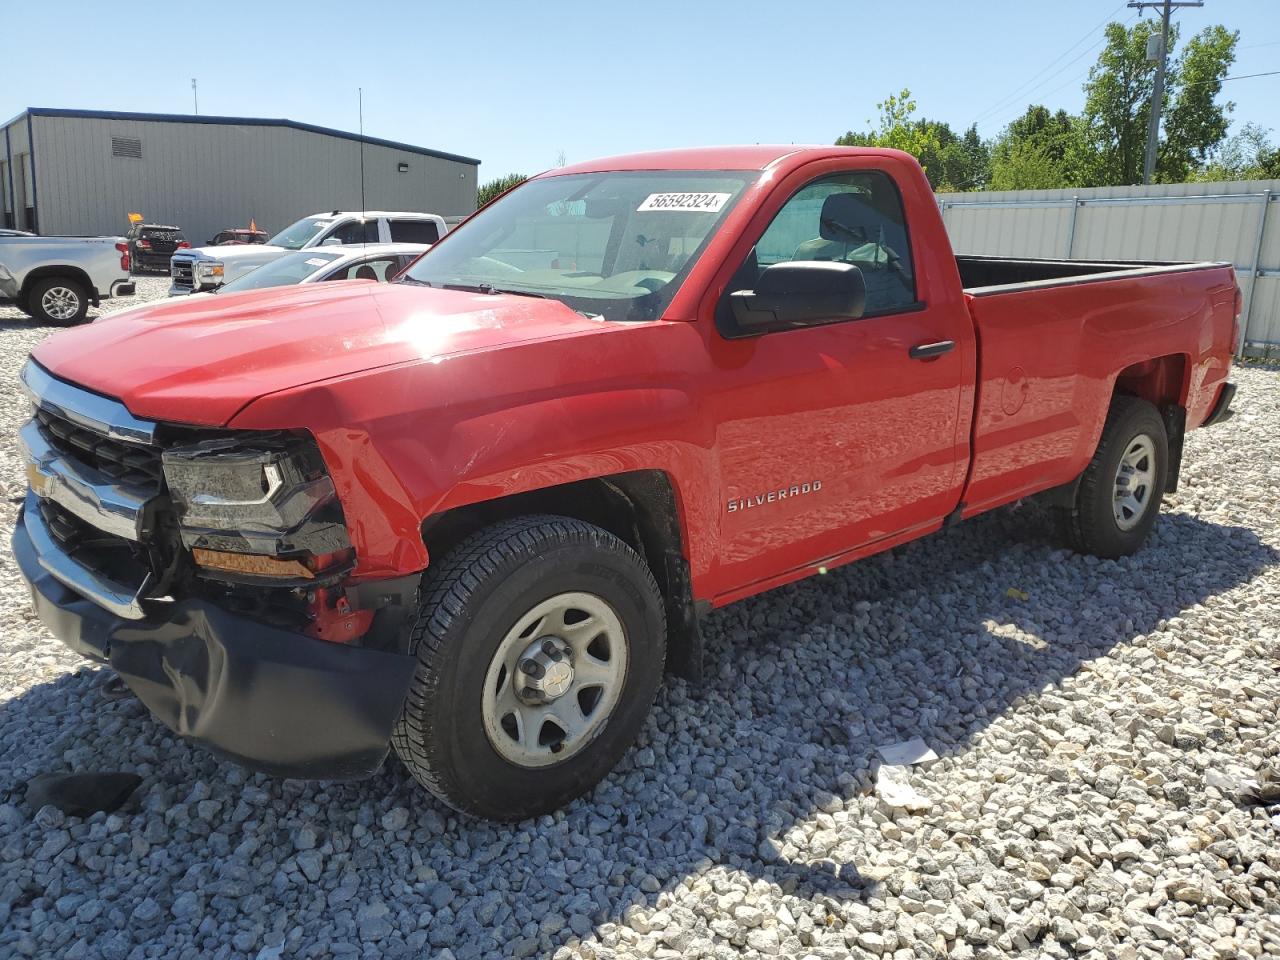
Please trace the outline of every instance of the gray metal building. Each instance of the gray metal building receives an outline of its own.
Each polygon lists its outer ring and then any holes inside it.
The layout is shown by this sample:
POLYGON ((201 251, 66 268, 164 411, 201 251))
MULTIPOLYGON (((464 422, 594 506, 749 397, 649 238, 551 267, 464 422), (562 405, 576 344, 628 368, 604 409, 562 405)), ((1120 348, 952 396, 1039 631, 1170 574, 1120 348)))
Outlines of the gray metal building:
POLYGON ((248 226, 251 220, 271 234, 303 216, 327 210, 375 209, 420 211, 455 217, 475 211, 478 159, 282 119, 270 119, 30 108, 4 125, 0 148, 0 223, 49 235, 119 235, 127 232, 129 212, 140 212, 147 222, 179 225, 193 245, 201 245, 223 228, 248 226), (365 190, 361 196, 362 153, 365 190))

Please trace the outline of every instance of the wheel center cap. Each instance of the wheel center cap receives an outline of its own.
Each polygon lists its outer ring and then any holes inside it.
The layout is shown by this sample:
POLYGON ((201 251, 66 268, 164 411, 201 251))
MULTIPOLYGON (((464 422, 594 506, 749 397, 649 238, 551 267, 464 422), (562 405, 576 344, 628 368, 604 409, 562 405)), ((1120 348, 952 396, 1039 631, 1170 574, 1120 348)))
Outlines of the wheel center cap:
POLYGON ((570 649, 562 639, 550 636, 537 639, 525 649, 518 662, 515 682, 517 695, 527 703, 535 704, 551 702, 566 693, 573 684, 574 674, 570 649))

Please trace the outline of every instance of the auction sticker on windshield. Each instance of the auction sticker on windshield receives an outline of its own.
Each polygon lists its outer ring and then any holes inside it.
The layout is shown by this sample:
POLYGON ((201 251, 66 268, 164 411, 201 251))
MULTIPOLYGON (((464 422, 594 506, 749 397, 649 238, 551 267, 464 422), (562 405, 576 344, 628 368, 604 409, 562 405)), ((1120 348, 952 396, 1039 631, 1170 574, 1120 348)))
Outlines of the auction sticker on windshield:
POLYGON ((648 196, 637 209, 637 212, 660 211, 714 212, 719 212, 730 198, 731 193, 655 193, 648 196))

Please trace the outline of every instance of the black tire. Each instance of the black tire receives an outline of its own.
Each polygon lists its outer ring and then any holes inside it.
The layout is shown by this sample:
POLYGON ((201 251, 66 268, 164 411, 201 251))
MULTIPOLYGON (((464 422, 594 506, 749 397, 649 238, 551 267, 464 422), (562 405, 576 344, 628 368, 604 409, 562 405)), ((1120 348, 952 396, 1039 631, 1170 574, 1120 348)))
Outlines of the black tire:
POLYGON ((547 515, 516 518, 479 530, 426 572, 418 614, 410 636, 410 650, 418 659, 414 680, 393 736, 393 748, 417 781, 446 804, 464 813, 499 820, 518 820, 553 811, 593 788, 616 764, 638 736, 662 679, 665 654, 665 617, 661 594, 647 565, 632 548, 606 530, 575 519, 547 515), (482 706, 488 672, 497 652, 523 616, 547 600, 571 592, 587 593, 606 602, 621 624, 625 641, 625 673, 612 711, 601 718, 602 725, 567 759, 536 767, 520 766, 498 752, 485 729, 482 706))
MULTIPOLYGON (((1132 554, 1142 546, 1158 516, 1168 472, 1168 438, 1163 420, 1153 404, 1139 398, 1121 395, 1114 398, 1096 452, 1080 478, 1073 506, 1059 510, 1060 529, 1068 544, 1076 551, 1104 558, 1116 558, 1132 554), (1141 437, 1148 437, 1155 462, 1149 466, 1154 473, 1142 502, 1142 510, 1125 517, 1124 523, 1133 523, 1126 529, 1116 514, 1117 479, 1123 457, 1141 445, 1141 437)), ((1143 451, 1135 453, 1142 463, 1143 451)))
POLYGON ((54 276, 41 278, 32 283, 26 295, 26 312, 39 322, 49 325, 74 325, 83 321, 89 308, 88 294, 82 282, 71 278, 54 276), (74 304, 74 312, 64 316, 53 316, 45 310, 44 297, 52 290, 63 290, 70 299, 69 304, 74 304))

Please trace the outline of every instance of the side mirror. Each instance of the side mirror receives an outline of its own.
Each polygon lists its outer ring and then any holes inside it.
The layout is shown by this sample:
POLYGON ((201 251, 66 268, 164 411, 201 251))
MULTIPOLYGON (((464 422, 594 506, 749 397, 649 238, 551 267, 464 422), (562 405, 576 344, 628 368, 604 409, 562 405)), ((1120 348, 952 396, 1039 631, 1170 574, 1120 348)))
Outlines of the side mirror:
POLYGON ((772 265, 762 271, 753 290, 734 291, 728 296, 739 336, 747 336, 842 320, 855 319, 862 315, 865 302, 865 282, 861 271, 856 265, 827 261, 790 261, 772 265))
POLYGON ((321 242, 320 246, 327 246, 342 245, 342 240, 334 235, 326 238, 321 242))

